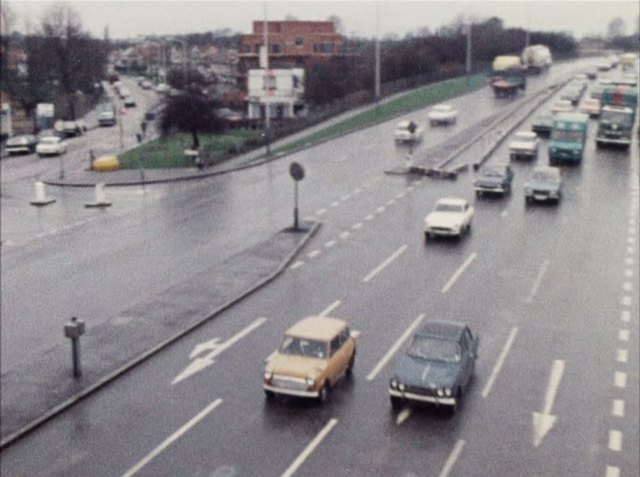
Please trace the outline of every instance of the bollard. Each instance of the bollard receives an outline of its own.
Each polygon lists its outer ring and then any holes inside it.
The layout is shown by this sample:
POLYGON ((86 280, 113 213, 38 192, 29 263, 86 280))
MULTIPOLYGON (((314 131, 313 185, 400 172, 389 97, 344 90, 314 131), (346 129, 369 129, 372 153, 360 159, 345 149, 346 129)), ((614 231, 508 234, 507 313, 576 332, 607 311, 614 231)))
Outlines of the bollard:
POLYGON ((85 207, 107 207, 113 205, 108 201, 106 199, 106 195, 104 191, 105 183, 97 183, 95 186, 95 202, 85 204, 85 207))
POLYGON ((70 338, 72 343, 72 353, 73 375, 76 378, 81 376, 80 357, 79 338, 85 331, 85 325, 83 320, 77 320, 77 317, 72 317, 69 323, 64 325, 64 331, 65 337, 70 338))
POLYGON ((35 197, 30 202, 32 205, 41 206, 47 205, 53 203, 57 199, 46 196, 45 188, 45 184, 38 180, 35 184, 35 197))

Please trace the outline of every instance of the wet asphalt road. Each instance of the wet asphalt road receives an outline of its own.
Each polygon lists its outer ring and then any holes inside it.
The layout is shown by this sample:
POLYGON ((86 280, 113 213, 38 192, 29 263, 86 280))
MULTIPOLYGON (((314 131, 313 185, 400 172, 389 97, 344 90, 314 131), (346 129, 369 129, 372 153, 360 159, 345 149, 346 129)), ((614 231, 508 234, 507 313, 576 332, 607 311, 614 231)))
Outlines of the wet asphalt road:
MULTIPOLYGON (((521 187, 533 164, 513 163, 516 176, 512 197, 474 200, 468 173, 453 183, 383 175, 400 154, 389 140, 396 121, 311 149, 290 158, 306 165, 308 177, 301 185, 302 212, 326 224, 285 275, 193 334, 2 453, 2 475, 283 475, 323 428, 328 434, 301 464, 296 475, 608 475, 607 466, 620 468, 620 475, 634 475, 638 465, 638 151, 636 142, 631 151, 594 150, 592 125, 585 159, 580 167, 564 166, 565 196, 559 206, 525 206, 521 187), (430 409, 409 409, 398 414, 390 412, 386 387, 394 359, 374 376, 370 375, 387 351, 419 315, 465 321, 482 336, 476 380, 460 412, 451 418, 430 409), (292 400, 267 406, 260 387, 264 359, 279 343, 282 332, 297 319, 329 309, 331 315, 347 319, 359 335, 359 350, 354 380, 340 383, 325 407, 292 400), (473 199, 477 210, 472 233, 460 241, 423 242, 422 220, 437 198, 450 194, 473 199), (216 358, 216 363, 173 386, 171 382, 189 364, 189 355, 196 345, 217 338, 225 341, 263 317, 256 329, 216 358), (550 411, 557 418, 538 446, 534 445, 533 412, 542 412, 553 363, 561 360, 565 369, 550 411), (394 252, 399 257, 370 281, 363 280, 394 252), (446 286, 465 262, 469 264, 450 287, 446 286), (624 401, 623 417, 614 401, 624 401), (624 387, 616 373, 625 373, 624 387), (187 430, 181 427, 198 415, 187 430)), ((19 270, 22 285, 45 279, 41 272, 70 262, 66 273, 57 269, 61 286, 71 291, 65 301, 39 305, 44 316, 53 307, 64 321, 65 303, 70 309, 84 302, 88 316, 114 313, 114 302, 123 307, 139 296, 202 267, 203 258, 220 251, 242 249, 266 231, 289 223, 293 185, 286 174, 289 160, 196 184, 164 186, 140 195, 136 190, 122 191, 117 197, 128 205, 92 219, 91 228, 83 225, 35 239, 13 249, 3 247, 3 361, 5 355, 5 285, 19 278, 4 273, 19 270), (101 279, 88 288, 81 272, 92 264, 101 279), (69 262, 70 251, 74 246, 82 252, 69 262)), ((477 100, 492 103, 487 91, 478 92, 477 100)), ((505 158, 506 144, 497 149, 494 159, 505 158)), ((81 193, 68 192, 68 208, 81 193)), ((22 350, 8 350, 9 359, 18 359, 22 350)), ((538 163, 546 163, 546 148, 542 147, 538 163)), ((60 329, 60 321, 46 329, 52 333, 60 329)), ((9 321, 28 314, 9 314, 9 321)))

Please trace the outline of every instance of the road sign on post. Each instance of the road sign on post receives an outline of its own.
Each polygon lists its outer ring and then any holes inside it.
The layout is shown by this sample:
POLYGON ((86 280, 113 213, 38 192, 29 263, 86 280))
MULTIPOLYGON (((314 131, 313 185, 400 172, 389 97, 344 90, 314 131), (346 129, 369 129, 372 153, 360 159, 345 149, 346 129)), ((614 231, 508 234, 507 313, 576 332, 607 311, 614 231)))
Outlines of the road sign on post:
POLYGON ((291 162, 289 171, 291 176, 294 180, 295 187, 294 192, 294 225, 293 227, 294 231, 299 230, 298 221, 298 182, 304 179, 305 173, 304 168, 300 164, 296 162, 291 162))

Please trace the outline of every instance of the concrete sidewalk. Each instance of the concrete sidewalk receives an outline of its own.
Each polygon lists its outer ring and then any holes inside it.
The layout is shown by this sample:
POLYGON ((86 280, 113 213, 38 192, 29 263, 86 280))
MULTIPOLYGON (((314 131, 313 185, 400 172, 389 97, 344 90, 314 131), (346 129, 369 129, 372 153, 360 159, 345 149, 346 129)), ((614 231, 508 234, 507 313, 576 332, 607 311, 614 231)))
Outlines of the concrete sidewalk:
POLYGON ((80 338, 82 377, 72 378, 70 342, 61 329, 57 345, 18 367, 1 374, 1 447, 8 445, 140 363, 271 281, 283 271, 299 251, 321 226, 318 222, 304 222, 297 231, 285 229, 252 247, 211 266, 184 282, 177 284, 99 325, 93 327, 90 319, 85 319, 86 333, 80 338))

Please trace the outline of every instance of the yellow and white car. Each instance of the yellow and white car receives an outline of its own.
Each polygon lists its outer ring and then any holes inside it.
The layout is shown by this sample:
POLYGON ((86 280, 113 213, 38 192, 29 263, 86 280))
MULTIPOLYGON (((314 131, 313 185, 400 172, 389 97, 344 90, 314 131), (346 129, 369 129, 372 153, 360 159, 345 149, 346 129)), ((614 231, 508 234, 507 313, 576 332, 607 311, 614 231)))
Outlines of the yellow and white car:
POLYGON ((355 363, 356 343, 346 322, 338 319, 321 316, 311 316, 300 321, 287 330, 280 348, 268 358, 264 374, 263 388, 267 399, 271 400, 277 395, 284 395, 307 398, 314 398, 321 402, 327 401, 330 390, 342 377, 351 375, 355 363))

